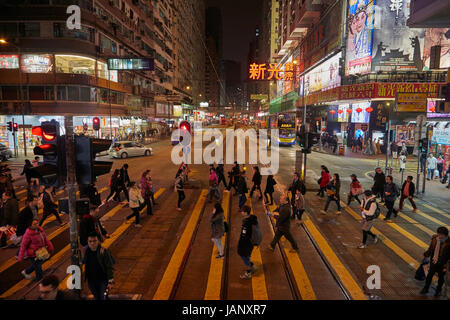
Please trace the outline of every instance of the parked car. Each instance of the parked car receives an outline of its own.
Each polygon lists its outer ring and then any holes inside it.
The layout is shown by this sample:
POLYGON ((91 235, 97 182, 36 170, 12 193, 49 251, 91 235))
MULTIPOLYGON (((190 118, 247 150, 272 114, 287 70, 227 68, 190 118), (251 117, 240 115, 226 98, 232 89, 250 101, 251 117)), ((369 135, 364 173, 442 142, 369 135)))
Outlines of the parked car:
POLYGON ((110 148, 109 153, 110 157, 115 158, 124 158, 136 156, 150 156, 152 153, 152 148, 146 147, 139 143, 131 141, 119 141, 112 144, 110 148))
POLYGON ((12 152, 8 147, 1 143, 0 144, 0 158, 2 161, 6 161, 8 159, 12 157, 12 152))

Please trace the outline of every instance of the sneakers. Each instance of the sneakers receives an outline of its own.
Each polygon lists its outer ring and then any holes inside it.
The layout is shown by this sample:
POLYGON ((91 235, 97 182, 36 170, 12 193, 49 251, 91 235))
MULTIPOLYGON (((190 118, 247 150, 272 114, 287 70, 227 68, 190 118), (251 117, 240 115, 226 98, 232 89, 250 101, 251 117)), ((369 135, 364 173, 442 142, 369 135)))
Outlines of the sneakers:
POLYGON ((245 274, 240 275, 240 279, 250 279, 252 278, 252 274, 250 272, 246 271, 246 272, 243 273, 245 274))
POLYGON ((298 253, 298 250, 300 249, 294 249, 292 248, 288 251, 291 253, 298 253))
POLYGON ((326 211, 322 210, 319 212, 324 215, 326 215, 326 211))
POLYGON ((24 269, 21 273, 26 279, 31 280, 32 278, 32 276, 26 273, 24 269))
POLYGON ((413 209, 413 211, 411 212, 416 213, 417 211, 417 209, 413 209))
POLYGON ((364 244, 360 244, 357 248, 362 249, 363 249, 368 247, 364 244))
POLYGON ((336 212, 337 215, 340 215, 341 213, 340 209, 339 211, 336 212))
POLYGON ((179 208, 176 208, 176 210, 181 211, 183 209, 179 208))
POLYGON ((135 224, 136 229, 137 228, 141 228, 143 226, 140 224, 135 224))
POLYGON ((384 218, 383 220, 389 223, 392 223, 392 220, 388 219, 389 218, 384 218))
POLYGON ((223 253, 222 255, 218 255, 217 254, 216 259, 220 259, 224 258, 225 255, 223 253))

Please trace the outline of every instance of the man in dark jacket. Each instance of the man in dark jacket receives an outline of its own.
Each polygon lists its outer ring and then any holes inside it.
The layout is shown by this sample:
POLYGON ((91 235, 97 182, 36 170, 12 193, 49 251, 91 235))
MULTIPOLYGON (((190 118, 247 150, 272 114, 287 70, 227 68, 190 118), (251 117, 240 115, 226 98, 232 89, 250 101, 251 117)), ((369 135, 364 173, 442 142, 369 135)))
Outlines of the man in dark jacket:
POLYGON ((447 227, 442 226, 437 229, 437 234, 432 237, 432 240, 428 249, 424 254, 424 257, 430 258, 430 268, 426 279, 424 288, 421 290, 420 294, 427 294, 432 280, 435 273, 439 274, 438 275, 438 282, 434 296, 437 297, 441 295, 442 286, 444 285, 445 268, 450 258, 450 244, 449 233, 447 227))
POLYGON ((296 190, 299 190, 301 194, 305 194, 305 191, 306 189, 303 183, 300 178, 300 176, 298 172, 295 172, 293 176, 293 180, 288 190, 289 191, 291 192, 291 203, 293 207, 294 205, 296 190))
POLYGON ((224 185, 224 186, 227 190, 228 187, 227 186, 226 180, 224 174, 224 165, 223 163, 219 163, 216 169, 216 173, 218 177, 218 184, 219 186, 222 181, 224 185))
POLYGON ((288 195, 284 192, 280 197, 280 203, 279 207, 274 212, 279 212, 279 216, 275 216, 276 221, 276 229, 274 237, 268 248, 272 251, 274 251, 276 245, 283 235, 291 244, 292 248, 291 252, 297 252, 298 248, 297 244, 290 231, 290 225, 291 207, 288 201, 288 195))
POLYGON ((248 189, 244 175, 244 172, 242 172, 238 175, 237 175, 235 179, 237 184, 237 193, 240 195, 239 200, 239 208, 241 209, 245 203, 247 199, 246 196, 247 191, 248 193, 248 189))
POLYGON ((380 196, 382 201, 384 201, 384 187, 386 183, 386 180, 385 175, 382 171, 380 167, 376 167, 375 175, 373 179, 374 183, 372 187, 372 191, 376 196, 376 197, 380 196))
POLYGON ((253 168, 254 172, 252 179, 253 184, 252 188, 250 192, 250 198, 252 198, 253 194, 254 191, 257 190, 259 191, 260 195, 259 199, 262 199, 262 194, 261 185, 262 177, 257 166, 256 166, 253 168))
POLYGON ((392 213, 394 213, 394 217, 397 217, 397 210, 394 209, 394 205, 396 200, 400 193, 396 185, 393 181, 393 177, 390 175, 386 177, 386 183, 384 191, 385 191, 385 204, 388 211, 384 220, 384 221, 391 222, 390 218, 392 213))
POLYGON ((95 300, 105 300, 105 290, 111 290, 114 284, 114 275, 113 270, 114 260, 108 249, 101 247, 99 240, 99 236, 97 233, 93 233, 88 236, 88 246, 86 246, 84 252, 83 263, 85 266, 85 279, 87 280, 89 289, 94 296, 95 300))
POLYGON ((130 179, 128 173, 128 164, 124 164, 122 168, 120 170, 120 175, 118 193, 118 197, 120 200, 120 193, 123 191, 128 202, 129 202, 129 196, 127 188, 127 184, 128 186, 130 182, 130 179))
POLYGON ((59 283, 59 279, 54 275, 46 275, 42 280, 39 285, 39 289, 40 295, 37 300, 80 300, 78 295, 71 292, 67 290, 66 291, 62 291, 58 289, 59 283))
POLYGON ((415 186, 413 182, 412 183, 413 178, 412 176, 408 176, 406 181, 404 182, 402 186, 400 202, 398 211, 402 211, 403 209, 403 204, 405 199, 409 200, 413 208, 413 212, 417 212, 417 207, 413 199, 413 198, 415 191, 415 186))
POLYGON ((38 196, 34 195, 28 199, 27 200, 27 204, 25 208, 23 208, 18 217, 18 221, 16 233, 17 236, 23 236, 27 228, 30 227, 35 216, 35 213, 37 214, 38 196))
POLYGON ((83 247, 88 245, 88 235, 93 233, 97 233, 101 242, 103 237, 110 238, 107 232, 101 223, 96 217, 98 217, 98 211, 99 211, 97 207, 93 207, 90 209, 90 213, 83 216, 80 222, 80 227, 79 231, 80 243, 83 247))
POLYGON ((7 191, 3 193, 2 198, 2 202, 4 218, 3 225, 15 226, 16 228, 18 221, 19 205, 17 199, 13 198, 11 192, 7 191))
POLYGON ((229 177, 228 190, 231 190, 232 187, 235 188, 237 194, 237 184, 238 176, 240 175, 240 171, 239 164, 235 161, 231 170, 229 173, 229 177))
POLYGON ((243 218, 241 230, 238 245, 238 253, 247 268, 245 272, 239 277, 242 279, 251 279, 252 275, 256 270, 254 266, 253 262, 251 262, 251 257, 252 251, 254 246, 251 240, 252 238, 252 233, 253 225, 257 225, 258 223, 257 217, 255 215, 251 215, 251 208, 245 205, 239 210, 243 218))

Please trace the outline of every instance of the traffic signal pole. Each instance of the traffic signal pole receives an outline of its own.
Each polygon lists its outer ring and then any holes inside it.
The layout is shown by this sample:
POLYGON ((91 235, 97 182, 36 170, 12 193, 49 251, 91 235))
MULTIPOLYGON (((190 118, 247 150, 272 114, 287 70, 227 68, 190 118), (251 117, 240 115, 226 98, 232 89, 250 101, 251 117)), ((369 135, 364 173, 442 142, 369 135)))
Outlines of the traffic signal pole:
POLYGON ((76 175, 75 168, 76 168, 74 139, 73 128, 73 116, 65 116, 65 128, 66 134, 65 139, 67 171, 67 181, 68 203, 70 226, 70 242, 72 254, 71 257, 71 264, 76 265, 81 267, 81 253, 79 249, 78 238, 78 225, 76 211, 76 175))

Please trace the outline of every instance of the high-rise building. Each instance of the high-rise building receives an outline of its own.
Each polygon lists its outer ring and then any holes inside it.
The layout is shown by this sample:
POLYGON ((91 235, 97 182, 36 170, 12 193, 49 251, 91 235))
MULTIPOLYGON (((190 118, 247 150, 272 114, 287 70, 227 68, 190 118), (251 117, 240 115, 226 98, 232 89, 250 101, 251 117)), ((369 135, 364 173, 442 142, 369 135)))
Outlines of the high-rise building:
POLYGON ((225 78, 226 96, 226 105, 232 106, 234 110, 238 110, 245 106, 244 86, 241 77, 241 66, 240 62, 229 60, 223 60, 223 66, 225 78))

